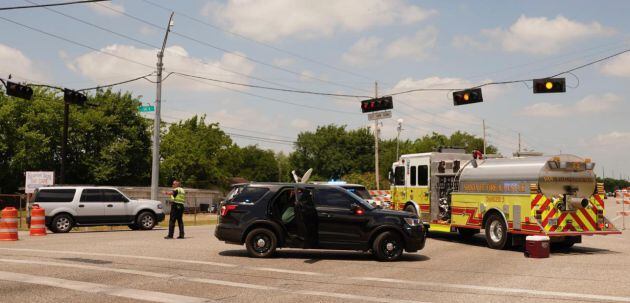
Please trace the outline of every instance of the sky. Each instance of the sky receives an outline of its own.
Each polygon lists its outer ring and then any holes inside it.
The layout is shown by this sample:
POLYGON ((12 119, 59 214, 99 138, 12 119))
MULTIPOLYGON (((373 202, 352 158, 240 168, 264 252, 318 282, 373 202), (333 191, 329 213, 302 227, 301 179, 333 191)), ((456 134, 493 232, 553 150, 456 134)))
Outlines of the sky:
MULTIPOLYGON (((264 148, 289 152, 299 132, 315 130, 318 125, 338 124, 352 129, 371 125, 360 109, 360 101, 376 93, 380 96, 417 88, 465 88, 489 82, 544 78, 630 48, 630 1, 454 1, 350 0, 341 1, 249 0, 206 1, 198 0, 115 0, 107 3, 20 10, 0 11, 3 32, 0 38, 0 77, 5 78, 10 74, 17 80, 79 89, 122 81, 153 73, 170 12, 175 11, 173 27, 167 42, 164 60, 165 73, 176 72, 220 80, 264 86, 352 95, 357 97, 333 97, 281 92, 233 85, 172 74, 164 81, 162 110, 163 120, 171 122, 197 115, 205 115, 208 122, 218 122, 239 145, 256 144, 264 148)), ((459 130, 482 136, 484 119, 488 143, 497 146, 503 155, 510 155, 517 149, 519 132, 522 148, 551 154, 566 153, 593 158, 598 175, 630 177, 630 52, 566 74, 567 92, 560 94, 533 94, 530 81, 483 87, 484 103, 454 107, 449 91, 418 92, 394 96, 393 118, 381 121, 381 138, 395 138, 398 119, 402 119, 401 139, 412 139, 434 132, 448 134, 459 130)), ((115 90, 130 91, 147 105, 154 105, 155 83, 141 80, 115 87, 115 90)), ((0 7, 59 2, 62 0, 2 0, 0 7)))

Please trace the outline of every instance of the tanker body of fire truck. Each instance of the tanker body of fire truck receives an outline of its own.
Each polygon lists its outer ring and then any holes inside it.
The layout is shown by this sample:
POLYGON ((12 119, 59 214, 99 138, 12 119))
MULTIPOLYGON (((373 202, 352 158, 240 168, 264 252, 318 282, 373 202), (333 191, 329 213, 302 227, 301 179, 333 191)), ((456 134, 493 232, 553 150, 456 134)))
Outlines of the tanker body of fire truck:
POLYGON ((466 154, 461 150, 402 155, 392 166, 390 174, 392 201, 392 208, 417 213, 429 232, 457 232, 466 239, 483 230, 489 247, 496 249, 522 244, 525 235, 548 235, 554 245, 568 247, 581 242, 582 235, 603 235, 620 233, 605 217, 603 184, 597 184, 593 169, 595 164, 590 159, 567 155, 483 159, 482 153, 466 154))

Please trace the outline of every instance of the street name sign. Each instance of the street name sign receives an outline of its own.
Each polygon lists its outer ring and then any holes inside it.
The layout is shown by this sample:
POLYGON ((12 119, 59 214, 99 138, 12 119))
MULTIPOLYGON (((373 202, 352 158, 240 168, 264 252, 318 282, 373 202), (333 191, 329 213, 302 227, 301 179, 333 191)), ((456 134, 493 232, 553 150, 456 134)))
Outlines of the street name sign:
POLYGON ((151 112, 155 111, 155 107, 151 105, 149 106, 139 106, 138 109, 140 112, 151 112))
POLYGON ((369 113, 368 115, 368 119, 369 121, 378 120, 389 118, 393 117, 392 116, 392 112, 390 111, 380 111, 378 112, 369 113))

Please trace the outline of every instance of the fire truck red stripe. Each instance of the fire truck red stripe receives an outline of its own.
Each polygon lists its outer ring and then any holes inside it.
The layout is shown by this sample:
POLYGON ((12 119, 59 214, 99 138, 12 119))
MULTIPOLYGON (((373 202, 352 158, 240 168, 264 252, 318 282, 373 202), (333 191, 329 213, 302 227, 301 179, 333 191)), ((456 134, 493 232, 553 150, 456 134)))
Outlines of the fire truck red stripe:
POLYGON ((546 200, 540 208, 541 210, 545 210, 551 202, 549 199, 546 199, 546 200))
POLYGON ((538 203, 542 197, 542 195, 538 194, 531 203, 531 208, 533 209, 538 203))
POLYGON ((571 224, 567 224, 567 226, 566 224, 563 231, 574 231, 574 232, 576 231, 575 227, 571 224))
POLYGON ((556 230, 562 223, 566 217, 568 213, 562 213, 558 219, 557 225, 552 226, 550 230, 552 232, 556 230))
POLYGON ((555 214, 556 210, 554 207, 548 214, 542 222, 541 225, 544 227, 546 227, 549 219, 555 214))
POLYGON ((587 220, 591 225, 594 228, 592 229, 597 229, 597 225, 596 223, 590 215, 586 209, 582 208, 580 208, 580 211, 582 214, 587 220))
POLYGON ((597 195, 594 195, 595 199, 600 205, 603 209, 605 207, 604 204, 604 200, 603 202, 599 195, 595 194, 597 195))
POLYGON ((571 213, 572 218, 575 220, 582 230, 583 231, 587 231, 588 229, 588 227, 587 227, 576 213, 571 213))

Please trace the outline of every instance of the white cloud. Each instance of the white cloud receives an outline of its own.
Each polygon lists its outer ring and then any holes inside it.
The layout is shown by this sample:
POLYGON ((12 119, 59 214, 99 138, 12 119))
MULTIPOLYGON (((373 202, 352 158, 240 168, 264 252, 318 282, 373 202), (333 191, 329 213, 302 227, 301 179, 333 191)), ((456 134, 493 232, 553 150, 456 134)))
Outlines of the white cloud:
POLYGON ((297 37, 303 39, 309 39, 330 36, 339 31, 350 31, 357 32, 370 28, 395 24, 411 24, 416 23, 436 14, 435 10, 425 9, 402 0, 351 0, 341 1, 331 0, 309 1, 279 0, 230 0, 225 4, 214 2, 208 3, 202 10, 202 14, 216 20, 233 31, 258 39, 266 41, 273 41, 288 37, 297 37))
POLYGON ((110 2, 99 2, 101 3, 97 3, 89 4, 88 7, 99 14, 106 16, 120 16, 120 14, 112 10, 116 10, 121 12, 125 12, 125 7, 121 4, 117 4, 110 2))
POLYGON ((383 40, 377 37, 367 37, 359 39, 347 52, 342 55, 342 60, 348 64, 357 66, 371 64, 378 60, 379 54, 379 49, 382 41, 383 40))
POLYGON ((598 135, 595 139, 595 141, 599 144, 606 145, 610 145, 623 143, 627 145, 630 144, 630 132, 620 132, 614 131, 612 132, 598 135))
POLYGON ((613 58, 606 62, 602 64, 601 68, 601 72, 607 75, 622 77, 630 77, 630 53, 626 53, 614 58, 613 58))
POLYGON ((305 130, 311 127, 311 122, 307 120, 298 118, 297 119, 293 119, 290 124, 293 128, 295 128, 299 130, 305 130))
POLYGON ((150 36, 155 34, 157 33, 156 29, 147 25, 143 25, 139 28, 139 32, 143 35, 146 36, 150 36))
POLYGON ((436 28, 432 27, 427 27, 426 29, 420 30, 413 36, 397 38, 394 42, 389 43, 385 53, 388 58, 408 58, 416 60, 421 60, 427 57, 429 51, 435 47, 438 32, 436 28))
POLYGON ((537 103, 526 107, 521 110, 519 114, 524 116, 541 117, 565 117, 577 115, 584 115, 608 112, 617 108, 622 101, 621 97, 612 93, 607 93, 602 95, 589 95, 574 104, 570 105, 555 103, 554 104, 546 102, 537 103))
POLYGON ((518 52, 539 55, 548 55, 556 53, 566 48, 579 41, 601 36, 606 36, 611 35, 615 32, 612 28, 606 27, 597 22, 585 23, 568 19, 560 14, 555 19, 549 19, 546 17, 528 17, 522 14, 516 22, 506 29, 502 28, 486 29, 481 31, 482 38, 476 38, 465 36, 456 36, 453 40, 453 45, 460 47, 473 47, 481 49, 491 49, 494 45, 498 45, 504 50, 510 52, 518 52), (478 40, 489 39, 486 43, 478 40))
MULTIPOLYGON (((153 71, 152 66, 155 64, 157 49, 144 49, 126 45, 111 45, 102 49, 103 52, 126 58, 150 66, 146 67, 129 62, 98 52, 91 52, 83 55, 70 62, 70 69, 76 71, 98 83, 104 84, 110 82, 114 79, 130 79, 153 71)), ((229 73, 225 70, 237 71, 242 74, 247 75, 253 73, 254 65, 242 57, 232 54, 224 54, 220 60, 214 61, 191 57, 183 47, 175 45, 168 47, 165 51, 164 67, 166 71, 176 71, 196 75, 215 77, 220 74, 220 79, 238 82, 248 82, 245 77, 229 73)), ((163 84, 175 89, 201 91, 212 91, 221 90, 214 83, 201 80, 193 80, 173 75, 163 84), (203 84, 210 83, 211 85, 203 84)), ((145 86, 151 83, 138 82, 145 86)), ((240 87, 231 87, 235 89, 243 89, 240 87)))
POLYGON ((44 81, 45 79, 44 75, 35 65, 32 60, 19 50, 3 44, 0 44, 0 67, 4 72, 3 76, 6 76, 11 73, 17 80, 24 81, 44 81))

